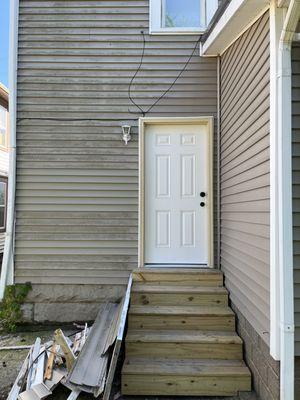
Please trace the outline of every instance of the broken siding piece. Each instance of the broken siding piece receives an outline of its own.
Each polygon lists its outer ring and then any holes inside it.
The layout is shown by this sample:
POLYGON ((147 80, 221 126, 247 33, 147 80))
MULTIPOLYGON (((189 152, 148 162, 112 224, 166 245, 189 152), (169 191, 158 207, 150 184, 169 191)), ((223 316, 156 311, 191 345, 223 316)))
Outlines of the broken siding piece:
POLYGON ((31 355, 32 347, 28 354, 24 361, 24 362, 14 383, 12 388, 8 396, 7 400, 17 400, 19 393, 21 389, 22 384, 27 372, 29 365, 30 353, 31 355))
POLYGON ((31 389, 27 390, 19 395, 18 398, 20 400, 40 400, 44 399, 53 393, 47 388, 45 384, 41 383, 39 384, 34 386, 33 385, 31 389))
POLYGON ((37 338, 30 354, 29 363, 29 369, 27 379, 26 389, 29 390, 35 377, 36 368, 37 364, 36 363, 38 359, 39 353, 40 355, 41 339, 39 338, 37 338))
POLYGON ((81 352, 78 357, 70 374, 68 380, 71 384, 76 385, 84 391, 91 393, 103 393, 105 382, 109 357, 107 353, 107 348, 108 344, 113 342, 112 332, 116 332, 115 325, 118 318, 119 304, 105 303, 101 307, 81 352))
POLYGON ((130 297, 132 285, 132 275, 131 273, 128 283, 125 297, 123 303, 120 318, 118 325, 118 332, 113 352, 109 369, 104 392, 103 396, 103 400, 109 400, 110 398, 112 385, 118 360, 122 342, 123 340, 127 316, 130 301, 130 297))
POLYGON ((45 363, 45 359, 46 351, 45 346, 41 346, 40 349, 38 357, 35 363, 36 365, 35 370, 35 374, 33 377, 32 383, 32 387, 43 383, 43 379, 45 363))
POLYGON ((76 334, 74 342, 73 351, 73 352, 76 356, 82 349, 85 342, 90 331, 90 327, 89 329, 87 324, 88 323, 86 323, 83 331, 76 334))
POLYGON ((57 368, 53 370, 51 379, 46 379, 45 382, 46 387, 51 391, 53 391, 60 382, 64 379, 67 374, 67 370, 63 368, 57 368))
POLYGON ((81 393, 80 390, 73 390, 69 396, 68 396, 67 400, 76 400, 80 394, 81 393))

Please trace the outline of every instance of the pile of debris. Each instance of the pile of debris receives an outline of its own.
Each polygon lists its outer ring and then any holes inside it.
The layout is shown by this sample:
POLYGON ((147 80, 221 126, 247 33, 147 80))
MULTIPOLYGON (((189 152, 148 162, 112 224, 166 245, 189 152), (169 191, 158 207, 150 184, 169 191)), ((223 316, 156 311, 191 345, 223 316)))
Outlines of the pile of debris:
POLYGON ((75 400, 81 392, 91 393, 95 397, 102 396, 103 400, 109 400, 110 392, 124 331, 129 299, 127 295, 120 304, 106 303, 102 305, 95 321, 91 328, 86 325, 80 327, 80 331, 69 337, 65 336, 61 329, 56 330, 52 341, 42 344, 40 338, 36 339, 35 344, 31 347, 9 395, 7 400, 39 400, 48 397, 58 385, 62 384, 72 391, 67 400, 75 400))

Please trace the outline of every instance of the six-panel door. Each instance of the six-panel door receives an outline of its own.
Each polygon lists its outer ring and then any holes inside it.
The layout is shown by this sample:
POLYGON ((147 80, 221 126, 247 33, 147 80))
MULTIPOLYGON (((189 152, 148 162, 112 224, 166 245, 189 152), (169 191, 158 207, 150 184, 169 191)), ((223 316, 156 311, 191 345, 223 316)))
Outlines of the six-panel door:
POLYGON ((208 151, 209 139, 206 125, 150 125, 146 127, 145 138, 145 241, 144 245, 145 251, 145 264, 208 264, 208 215, 209 189, 208 175, 209 162, 208 151))

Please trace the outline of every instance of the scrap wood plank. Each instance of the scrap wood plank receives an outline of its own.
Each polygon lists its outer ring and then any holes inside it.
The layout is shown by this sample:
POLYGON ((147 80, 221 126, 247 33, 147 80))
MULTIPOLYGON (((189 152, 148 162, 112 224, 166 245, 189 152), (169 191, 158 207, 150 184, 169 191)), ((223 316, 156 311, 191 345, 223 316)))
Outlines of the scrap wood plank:
POLYGON ((66 338, 61 329, 57 329, 54 333, 55 342, 60 345, 61 348, 64 354, 66 361, 67 368, 69 371, 71 370, 75 360, 75 357, 66 338))
POLYGON ((32 346, 30 345, 20 345, 18 346, 6 346, 0 347, 0 351, 2 351, 23 350, 31 349, 32 346))
POLYGON ((127 316, 130 301, 130 297, 133 279, 132 275, 131 273, 128 283, 120 318, 119 323, 117 336, 113 352, 109 369, 104 392, 102 400, 109 400, 110 398, 112 385, 118 360, 122 342, 123 340, 127 316))
POLYGON ((29 351, 29 352, 23 363, 23 364, 13 385, 10 392, 9 393, 7 400, 17 400, 19 393, 21 389, 22 384, 27 372, 29 366, 29 362, 31 351, 29 351))
POLYGON ((50 354, 48 358, 45 371, 44 378, 45 379, 51 380, 52 376, 54 361, 56 355, 57 347, 58 347, 55 342, 51 345, 50 354))
POLYGON ((88 326, 86 322, 84 329, 81 332, 77 333, 75 337, 73 349, 73 353, 75 354, 79 353, 82 349, 85 342, 90 329, 89 330, 88 326))

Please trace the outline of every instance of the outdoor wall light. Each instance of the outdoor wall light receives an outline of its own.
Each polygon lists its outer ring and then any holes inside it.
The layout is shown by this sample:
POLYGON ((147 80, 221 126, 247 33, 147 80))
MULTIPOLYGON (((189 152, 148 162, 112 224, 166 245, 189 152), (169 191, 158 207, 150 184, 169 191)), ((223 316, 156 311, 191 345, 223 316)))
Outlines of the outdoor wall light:
POLYGON ((122 128, 122 133, 123 131, 122 137, 125 143, 126 146, 131 139, 131 135, 130 133, 131 129, 131 126, 127 125, 123 125, 122 128))

